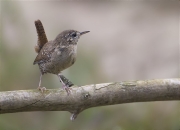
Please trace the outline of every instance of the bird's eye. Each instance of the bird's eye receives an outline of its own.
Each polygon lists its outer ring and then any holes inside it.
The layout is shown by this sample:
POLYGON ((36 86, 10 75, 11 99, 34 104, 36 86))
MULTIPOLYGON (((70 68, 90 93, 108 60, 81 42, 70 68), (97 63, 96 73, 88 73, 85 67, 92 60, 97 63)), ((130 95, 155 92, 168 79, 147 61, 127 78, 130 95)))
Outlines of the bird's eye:
POLYGON ((75 32, 74 34, 73 32, 72 37, 76 37, 77 36, 75 32))

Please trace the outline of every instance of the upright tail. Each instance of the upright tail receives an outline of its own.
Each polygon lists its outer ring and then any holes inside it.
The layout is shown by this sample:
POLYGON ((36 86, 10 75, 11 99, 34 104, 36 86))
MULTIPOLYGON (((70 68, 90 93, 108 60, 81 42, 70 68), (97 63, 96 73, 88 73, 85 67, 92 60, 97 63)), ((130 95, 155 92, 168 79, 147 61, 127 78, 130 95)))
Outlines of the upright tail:
POLYGON ((35 23, 36 30, 38 35, 38 41, 36 46, 34 47, 35 51, 35 52, 39 53, 42 48, 44 45, 44 44, 48 42, 45 31, 43 25, 40 20, 36 20, 35 23))

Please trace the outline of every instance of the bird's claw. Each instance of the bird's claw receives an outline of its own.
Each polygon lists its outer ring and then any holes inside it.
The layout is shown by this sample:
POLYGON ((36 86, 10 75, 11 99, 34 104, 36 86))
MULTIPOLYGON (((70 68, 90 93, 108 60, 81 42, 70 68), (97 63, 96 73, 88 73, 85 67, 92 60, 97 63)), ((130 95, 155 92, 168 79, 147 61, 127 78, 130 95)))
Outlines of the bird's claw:
POLYGON ((44 87, 40 87, 39 85, 38 90, 40 90, 43 94, 46 90, 46 88, 44 87))
POLYGON ((71 88, 67 87, 69 86, 63 85, 63 89, 66 90, 67 94, 70 95, 71 93, 71 88))

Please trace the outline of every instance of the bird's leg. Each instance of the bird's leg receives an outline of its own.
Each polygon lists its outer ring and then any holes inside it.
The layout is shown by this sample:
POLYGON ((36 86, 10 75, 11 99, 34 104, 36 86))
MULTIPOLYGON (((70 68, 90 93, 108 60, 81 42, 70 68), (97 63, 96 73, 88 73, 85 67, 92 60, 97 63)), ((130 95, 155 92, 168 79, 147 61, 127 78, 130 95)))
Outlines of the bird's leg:
POLYGON ((47 89, 45 87, 41 87, 42 74, 41 72, 40 78, 39 85, 37 89, 41 91, 42 93, 47 89))
POLYGON ((58 75, 60 76, 62 81, 63 81, 66 86, 70 87, 74 85, 71 81, 64 76, 62 75, 58 75))
MULTIPOLYGON (((69 84, 68 83, 64 83, 62 79, 62 75, 60 74, 58 74, 59 79, 63 86, 62 86, 65 91, 66 89, 67 94, 70 95, 71 91, 70 92, 69 84)), ((71 85, 72 87, 72 82, 71 85)), ((63 75, 63 77, 64 77, 64 76, 63 75)), ((65 79, 66 79, 66 78, 65 77, 65 79)))

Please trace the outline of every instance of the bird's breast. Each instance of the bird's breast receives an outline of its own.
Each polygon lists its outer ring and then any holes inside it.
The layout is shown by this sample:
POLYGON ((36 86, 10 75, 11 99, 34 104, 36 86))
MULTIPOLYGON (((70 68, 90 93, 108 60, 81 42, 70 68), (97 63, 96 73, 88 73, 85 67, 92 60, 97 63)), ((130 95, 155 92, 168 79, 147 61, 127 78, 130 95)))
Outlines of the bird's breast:
POLYGON ((76 59, 77 47, 77 45, 72 45, 74 46, 70 46, 68 47, 62 48, 56 51, 56 53, 53 59, 52 60, 52 64, 57 67, 54 68, 59 68, 61 71, 71 66, 75 63, 76 59))
POLYGON ((72 45, 70 48, 70 52, 69 55, 76 55, 77 51, 77 43, 76 45, 72 45))

